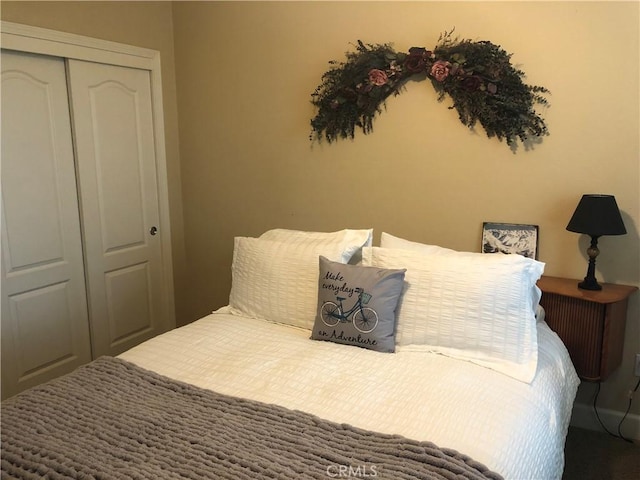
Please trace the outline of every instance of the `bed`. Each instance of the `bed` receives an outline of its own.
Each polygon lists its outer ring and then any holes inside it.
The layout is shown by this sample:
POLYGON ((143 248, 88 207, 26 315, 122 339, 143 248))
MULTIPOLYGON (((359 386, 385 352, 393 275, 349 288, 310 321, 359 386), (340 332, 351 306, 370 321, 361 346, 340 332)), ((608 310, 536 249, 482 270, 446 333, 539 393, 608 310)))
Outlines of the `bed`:
POLYGON ((578 380, 564 345, 545 323, 535 283, 544 265, 530 259, 465 253, 407 241, 384 233, 380 247, 371 247, 371 230, 347 230, 331 234, 274 230, 257 239, 237 238, 234 245, 233 282, 229 305, 195 322, 145 342, 115 358, 101 358, 71 374, 15 396, 2 404, 2 478, 388 478, 469 478, 546 479, 561 478, 564 464, 563 448, 578 380), (322 316, 327 306, 342 307, 322 316))

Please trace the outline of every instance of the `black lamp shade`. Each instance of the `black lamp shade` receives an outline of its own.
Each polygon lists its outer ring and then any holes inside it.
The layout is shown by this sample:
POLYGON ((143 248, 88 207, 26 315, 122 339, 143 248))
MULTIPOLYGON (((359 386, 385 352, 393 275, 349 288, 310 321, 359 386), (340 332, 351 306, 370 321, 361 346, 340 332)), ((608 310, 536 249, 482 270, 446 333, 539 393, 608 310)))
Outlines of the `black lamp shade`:
POLYGON ((569 231, 591 235, 593 237, 598 237, 604 235, 622 235, 627 233, 619 210, 614 195, 586 194, 582 197, 575 211, 566 228, 569 231))

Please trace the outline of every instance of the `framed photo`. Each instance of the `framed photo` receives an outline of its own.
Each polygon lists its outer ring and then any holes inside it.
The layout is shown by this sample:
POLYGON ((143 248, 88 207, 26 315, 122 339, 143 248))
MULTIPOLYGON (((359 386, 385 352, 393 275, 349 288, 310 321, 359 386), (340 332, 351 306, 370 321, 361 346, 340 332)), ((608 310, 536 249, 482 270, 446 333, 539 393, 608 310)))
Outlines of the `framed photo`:
POLYGON ((537 259, 538 253, 538 225, 515 224, 483 222, 482 245, 482 253, 503 253, 507 254, 516 253, 532 259, 537 259))

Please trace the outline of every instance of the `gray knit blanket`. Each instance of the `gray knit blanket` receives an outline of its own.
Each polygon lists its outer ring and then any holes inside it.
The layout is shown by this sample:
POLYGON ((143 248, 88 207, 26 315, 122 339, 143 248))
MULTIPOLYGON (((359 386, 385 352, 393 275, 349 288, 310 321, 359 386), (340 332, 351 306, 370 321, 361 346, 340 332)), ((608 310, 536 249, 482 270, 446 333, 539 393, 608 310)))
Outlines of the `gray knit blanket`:
POLYGON ((66 376, 25 392, 3 402, 1 410, 1 478, 96 479, 299 479, 370 478, 394 480, 409 479, 497 479, 501 477, 468 457, 450 449, 441 449, 430 443, 410 440, 399 436, 381 434, 327 421, 306 413, 220 394, 169 379, 116 358, 103 357, 66 376))

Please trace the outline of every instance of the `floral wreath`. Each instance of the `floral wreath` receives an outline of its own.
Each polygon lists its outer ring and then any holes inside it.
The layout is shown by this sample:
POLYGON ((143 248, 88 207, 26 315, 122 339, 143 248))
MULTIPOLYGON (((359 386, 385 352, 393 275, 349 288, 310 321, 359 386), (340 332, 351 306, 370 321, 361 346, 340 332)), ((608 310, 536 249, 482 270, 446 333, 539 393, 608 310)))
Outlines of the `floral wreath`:
POLYGON ((452 39, 452 31, 440 35, 437 46, 431 52, 422 47, 411 47, 408 53, 397 52, 388 44, 368 44, 358 41, 355 52, 346 52, 346 62, 331 61, 332 68, 323 74, 321 83, 312 94, 312 104, 319 110, 311 122, 310 140, 333 142, 340 138, 354 138, 356 126, 368 135, 373 129, 373 119, 379 113, 390 95, 398 95, 409 79, 429 78, 438 95, 439 103, 448 95, 453 102, 449 109, 456 109, 461 122, 472 130, 478 121, 490 137, 496 137, 515 149, 518 137, 526 146, 533 137, 548 135, 547 125, 534 109, 534 104, 549 105, 542 95, 550 92, 544 87, 527 85, 523 82, 524 72, 511 65, 510 54, 490 42, 452 39))

